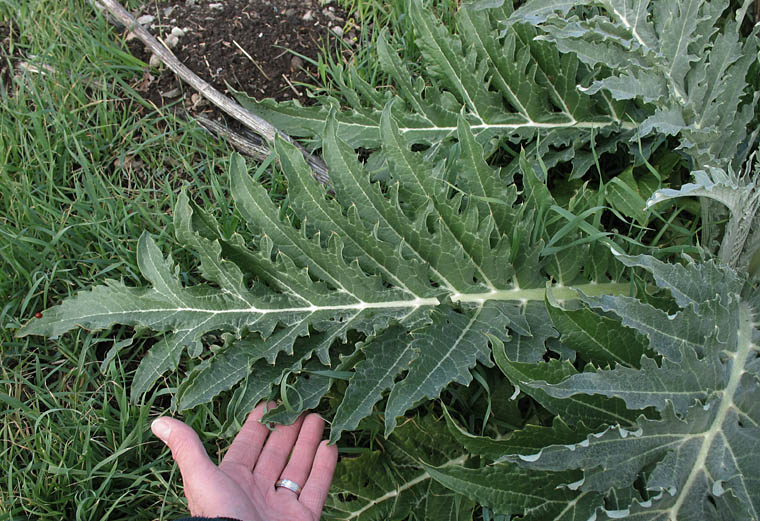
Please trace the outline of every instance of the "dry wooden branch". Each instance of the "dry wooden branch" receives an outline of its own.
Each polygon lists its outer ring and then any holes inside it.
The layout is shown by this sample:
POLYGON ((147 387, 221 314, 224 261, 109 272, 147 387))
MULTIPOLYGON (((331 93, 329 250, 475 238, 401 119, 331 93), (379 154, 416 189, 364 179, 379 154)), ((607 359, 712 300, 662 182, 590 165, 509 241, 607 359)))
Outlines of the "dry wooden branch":
POLYGON ((224 125, 218 123, 201 115, 191 116, 187 114, 187 118, 195 120, 201 126, 213 134, 224 138, 237 150, 242 154, 253 157, 259 160, 264 160, 270 155, 271 151, 267 146, 262 143, 258 143, 247 137, 230 129, 224 125))
POLYGON ((100 4, 108 15, 134 34, 138 38, 171 70, 180 78, 200 93, 207 100, 257 134, 262 137, 272 146, 276 135, 295 145, 300 149, 318 181, 324 184, 329 182, 327 167, 322 159, 311 154, 298 143, 266 121, 252 113, 214 88, 179 61, 168 48, 160 43, 148 30, 141 26, 131 14, 116 0, 93 0, 96 5, 100 4))

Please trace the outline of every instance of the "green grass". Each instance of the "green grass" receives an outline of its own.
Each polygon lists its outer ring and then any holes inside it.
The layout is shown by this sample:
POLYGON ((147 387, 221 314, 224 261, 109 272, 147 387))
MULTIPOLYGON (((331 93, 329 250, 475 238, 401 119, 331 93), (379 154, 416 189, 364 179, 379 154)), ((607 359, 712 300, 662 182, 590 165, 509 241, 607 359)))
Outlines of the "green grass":
MULTIPOLYGON (((146 403, 129 403, 129 388, 135 370, 148 345, 140 340, 119 349, 126 330, 97 333, 78 332, 58 339, 14 338, 14 330, 40 312, 79 290, 113 277, 137 285, 141 280, 135 257, 136 241, 145 230, 151 233, 163 249, 178 257, 185 255, 173 237, 171 210, 180 189, 188 186, 197 202, 222 218, 222 226, 234 226, 235 216, 226 217, 227 186, 226 165, 231 150, 196 127, 179 121, 147 104, 134 89, 142 78, 144 64, 133 58, 104 19, 96 15, 84 0, 0 0, 0 21, 13 25, 10 46, 13 67, 22 59, 45 74, 28 70, 0 91, 0 296, 0 477, 0 520, 29 518, 42 520, 173 519, 186 514, 179 477, 166 448, 149 433, 152 419, 168 412, 176 381, 166 378, 146 403)), ((403 23, 403 3, 353 3, 354 21, 367 28, 403 23)), ((185 420, 213 441, 223 428, 216 416, 227 409, 222 402, 196 408, 185 420)), ((373 86, 383 79, 365 52, 356 63, 373 86)), ((274 198, 286 197, 284 184, 275 177, 270 185, 274 198)), ((361 32, 364 44, 375 42, 376 30, 361 32)), ((324 79, 335 77, 335 66, 324 79)))
POLYGON ((152 439, 146 428, 150 417, 158 412, 149 405, 139 407, 128 403, 126 387, 129 376, 120 361, 112 361, 102 373, 93 355, 98 339, 83 334, 54 346, 5 346, 0 374, 3 392, 0 396, 6 407, 2 424, 3 507, 10 518, 63 519, 151 519, 159 517, 162 510, 177 512, 176 494, 156 486, 156 481, 170 478, 171 471, 161 453, 161 444, 152 439))
MULTIPOLYGON (((96 17, 84 1, 0 0, 0 20, 14 24, 10 51, 39 68, 49 67, 45 74, 27 72, 0 92, 0 325, 0 519, 173 519, 185 513, 178 477, 166 450, 149 432, 150 420, 168 410, 171 398, 162 389, 143 404, 129 404, 129 385, 136 366, 146 347, 137 342, 104 363, 114 334, 79 333, 56 340, 14 338, 13 330, 39 312, 78 290, 109 277, 136 283, 140 280, 134 253, 137 239, 146 230, 177 255, 182 255, 174 243, 171 210, 180 186, 191 186, 195 198, 213 212, 215 201, 226 201, 225 163, 230 151, 197 128, 156 112, 139 99, 132 86, 142 77, 142 64, 127 53, 103 19, 96 17)), ((214 425, 206 409, 200 407, 188 421, 201 430, 214 425)), ((175 382, 164 381, 164 389, 171 389, 175 382)))
MULTIPOLYGON (((340 40, 336 41, 332 46, 322 43, 317 61, 313 62, 317 69, 318 85, 302 85, 316 95, 329 95, 346 100, 355 97, 356 83, 350 72, 353 68, 361 80, 376 88, 389 86, 389 77, 381 68, 377 53, 377 42, 380 32, 384 28, 388 29, 389 44, 414 71, 424 66, 420 59, 421 54, 414 40, 414 32, 410 17, 406 15, 408 8, 409 0, 338 0, 338 4, 347 11, 348 15, 343 27, 345 34, 357 27, 357 45, 353 47, 340 40)), ((449 27, 453 26, 453 17, 460 3, 456 0, 422 0, 424 8, 434 13, 449 27)))

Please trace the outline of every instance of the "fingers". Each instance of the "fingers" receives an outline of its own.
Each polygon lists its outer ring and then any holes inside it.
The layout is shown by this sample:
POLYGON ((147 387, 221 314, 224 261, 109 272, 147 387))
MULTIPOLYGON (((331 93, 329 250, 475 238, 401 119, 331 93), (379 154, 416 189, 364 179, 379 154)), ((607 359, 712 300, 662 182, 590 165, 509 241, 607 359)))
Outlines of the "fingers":
POLYGON ((254 468, 254 475, 261 484, 266 488, 273 486, 274 482, 280 479, 280 475, 285 466, 294 444, 297 438, 305 416, 301 415, 292 425, 277 425, 274 431, 270 434, 254 468))
POLYGON ((240 465, 252 470, 258 459, 264 443, 270 432, 266 425, 262 424, 260 420, 268 409, 274 408, 276 404, 273 402, 262 402, 255 407, 246 420, 240 431, 234 439, 222 460, 220 468, 234 464, 240 465))
MULTIPOLYGON (((319 519, 330 488, 338 457, 337 446, 328 446, 326 441, 320 442, 324 426, 322 418, 318 414, 301 415, 294 424, 287 426, 280 425, 271 433, 259 421, 267 410, 275 405, 270 402, 259 404, 249 416, 240 432, 231 445, 220 466, 231 465, 241 465, 248 469, 253 468, 253 476, 259 487, 274 499, 286 495, 310 511, 315 518, 319 519), (274 483, 281 478, 293 480, 302 487, 300 497, 283 488, 273 490, 274 483)), ((209 475, 222 475, 209 458, 198 436, 192 428, 180 421, 172 418, 163 417, 154 421, 151 427, 155 435, 162 439, 171 449, 173 457, 179 466, 189 503, 205 494, 209 475)))
MULTIPOLYGON (((304 419, 296 442, 291 455, 285 467, 276 479, 288 479, 296 482, 299 486, 303 487, 305 482, 308 477, 311 470, 316 451, 320 443, 324 426, 324 420, 317 414, 309 414, 304 419)), ((286 489, 278 489, 278 493, 285 494, 293 494, 286 489)))
POLYGON ((338 458, 338 448, 334 445, 328 445, 326 440, 319 444, 313 462, 308 479, 304 485, 299 499, 300 503, 310 510, 314 515, 316 520, 320 518, 322 509, 329 491, 338 458))
POLYGON ((155 420, 151 425, 152 432, 168 445, 171 450, 174 459, 179 467, 186 490, 186 495, 190 497, 198 478, 203 478, 216 471, 216 467, 209 458, 196 432, 190 427, 181 421, 167 417, 162 417, 155 420))

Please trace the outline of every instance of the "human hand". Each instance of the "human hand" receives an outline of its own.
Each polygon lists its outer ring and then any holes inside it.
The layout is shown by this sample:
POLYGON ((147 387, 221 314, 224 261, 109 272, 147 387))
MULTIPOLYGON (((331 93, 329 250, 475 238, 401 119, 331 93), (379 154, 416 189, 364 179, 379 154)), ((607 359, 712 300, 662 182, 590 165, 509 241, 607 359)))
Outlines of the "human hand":
POLYGON ((315 521, 319 520, 337 462, 337 448, 321 440, 324 422, 318 414, 301 415, 294 424, 288 426, 278 425, 272 433, 260 420, 267 409, 274 407, 274 403, 261 402, 251 413, 218 466, 210 460, 198 436, 192 428, 178 420, 166 417, 156 419, 151 426, 153 433, 168 445, 181 472, 184 489, 191 515, 210 517, 228 517, 245 521, 315 521), (281 479, 290 479, 301 487, 300 494, 274 484, 281 479))

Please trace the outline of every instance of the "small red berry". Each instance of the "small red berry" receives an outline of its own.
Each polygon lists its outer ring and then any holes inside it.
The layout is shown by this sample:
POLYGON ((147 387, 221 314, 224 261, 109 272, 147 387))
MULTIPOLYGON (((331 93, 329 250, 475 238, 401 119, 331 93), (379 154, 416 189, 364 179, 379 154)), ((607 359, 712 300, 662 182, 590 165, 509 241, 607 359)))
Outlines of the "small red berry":
POLYGON ((43 316, 41 312, 36 312, 34 316, 38 319, 42 318, 42 316, 43 316))

